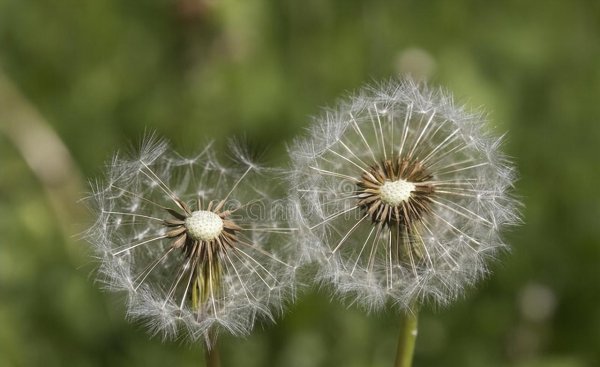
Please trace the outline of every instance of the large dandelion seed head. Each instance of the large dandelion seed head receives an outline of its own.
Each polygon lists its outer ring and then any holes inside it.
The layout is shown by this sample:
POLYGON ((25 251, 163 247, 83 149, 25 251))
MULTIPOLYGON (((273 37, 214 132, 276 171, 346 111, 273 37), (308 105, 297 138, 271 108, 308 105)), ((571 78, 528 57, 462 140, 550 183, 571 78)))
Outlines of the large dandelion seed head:
POLYGON ((117 154, 108 165, 105 182, 96 184, 87 202, 97 215, 97 220, 87 233, 87 239, 93 246, 100 261, 99 279, 108 289, 126 292, 128 301, 128 314, 131 318, 143 320, 153 334, 161 334, 164 338, 203 339, 210 346, 219 331, 225 330, 235 335, 248 334, 257 318, 272 319, 281 308, 287 297, 293 295, 295 267, 290 250, 288 236, 295 231, 286 224, 273 198, 278 186, 267 170, 253 163, 241 149, 233 147, 235 159, 224 163, 216 158, 210 143, 197 156, 185 157, 171 151, 166 143, 151 137, 145 140, 139 152, 124 157, 117 154))
POLYGON ((292 195, 298 214, 297 222, 301 231, 304 256, 319 261, 319 279, 332 285, 339 294, 368 309, 379 309, 389 301, 404 309, 426 301, 442 306, 461 295, 465 287, 473 284, 487 273, 487 261, 506 246, 499 234, 501 227, 518 223, 517 202, 509 195, 516 174, 513 166, 500 150, 501 139, 488 132, 484 115, 472 113, 455 104, 449 94, 406 80, 367 87, 316 119, 308 138, 297 140, 289 150, 293 161, 291 173, 292 195))

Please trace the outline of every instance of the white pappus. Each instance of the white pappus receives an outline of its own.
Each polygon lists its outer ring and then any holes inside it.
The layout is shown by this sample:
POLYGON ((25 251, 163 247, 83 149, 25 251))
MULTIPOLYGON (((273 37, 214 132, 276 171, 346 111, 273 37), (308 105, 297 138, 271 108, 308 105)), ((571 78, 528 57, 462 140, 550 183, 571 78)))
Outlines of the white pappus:
POLYGON ((234 158, 224 163, 217 158, 210 143, 195 157, 183 157, 172 151, 166 142, 151 136, 144 140, 139 152, 124 157, 117 154, 108 165, 105 180, 93 185, 92 192, 86 201, 97 217, 95 222, 86 234, 86 239, 91 243, 99 261, 98 279, 107 289, 127 293, 129 318, 144 321, 152 334, 159 334, 166 338, 179 338, 193 341, 204 340, 210 349, 219 332, 224 330, 235 335, 247 335, 258 318, 273 319, 275 313, 280 311, 287 299, 293 298, 296 266, 288 237, 294 231, 274 211, 272 194, 277 188, 272 177, 264 177, 271 170, 255 165, 240 148, 232 148, 234 158))
POLYGON ((408 310, 428 300, 438 305, 445 305, 463 294, 464 288, 472 285, 487 273, 487 262, 506 246, 499 233, 502 227, 519 223, 518 202, 510 195, 517 172, 500 149, 502 139, 489 132, 484 114, 470 112, 455 103, 449 94, 409 80, 393 80, 388 82, 366 87, 316 118, 307 137, 296 140, 289 150, 292 161, 290 173, 291 199, 298 212, 296 225, 299 229, 304 256, 313 259, 319 265, 318 277, 325 284, 331 285, 336 293, 369 310, 379 310, 389 301, 402 310, 408 310))

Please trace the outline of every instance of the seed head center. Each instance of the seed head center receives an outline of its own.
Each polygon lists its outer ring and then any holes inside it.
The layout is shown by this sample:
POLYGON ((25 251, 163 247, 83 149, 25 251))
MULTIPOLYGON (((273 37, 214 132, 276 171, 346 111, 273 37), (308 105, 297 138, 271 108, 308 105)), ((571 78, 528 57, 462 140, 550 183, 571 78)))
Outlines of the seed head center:
POLYGON ((412 183, 402 179, 395 181, 385 181, 383 185, 380 188, 380 197, 383 202, 387 204, 392 206, 396 206, 409 199, 411 195, 411 192, 415 191, 415 185, 412 183))
POLYGON ((199 241, 210 241, 215 239, 220 235, 223 230, 223 221, 218 215, 210 211, 200 210, 192 212, 192 215, 185 219, 185 226, 190 237, 199 241))

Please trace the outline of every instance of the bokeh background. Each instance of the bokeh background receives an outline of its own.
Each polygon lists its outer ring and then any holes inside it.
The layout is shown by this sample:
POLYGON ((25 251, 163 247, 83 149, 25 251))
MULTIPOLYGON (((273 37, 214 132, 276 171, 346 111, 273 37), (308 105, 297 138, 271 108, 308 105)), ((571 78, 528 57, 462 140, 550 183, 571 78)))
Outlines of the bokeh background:
MULTIPOLYGON (((146 129, 155 130, 172 141, 175 148, 186 151, 198 150, 200 142, 242 135, 252 147, 267 151, 266 158, 277 164, 286 164, 286 145, 309 124, 309 116, 365 82, 410 73, 452 90, 458 99, 473 107, 486 106, 497 132, 509 131, 506 149, 518 164, 522 176, 516 188, 525 203, 525 225, 507 234, 514 249, 493 265, 494 274, 450 308, 423 312, 414 366, 463 366, 574 367, 600 365, 600 1, 506 1, 212 0, 99 1, 91 0, 0 0, 0 366, 202 366, 203 359, 201 347, 148 338, 143 328, 125 322, 121 296, 100 292, 93 282, 94 263, 77 235, 89 221, 88 212, 75 201, 85 195, 87 179, 100 175, 112 152, 139 140, 146 129)), ((392 366, 399 318, 391 313, 368 315, 330 299, 325 292, 309 291, 276 324, 260 326, 248 339, 222 338, 223 366, 392 366)))

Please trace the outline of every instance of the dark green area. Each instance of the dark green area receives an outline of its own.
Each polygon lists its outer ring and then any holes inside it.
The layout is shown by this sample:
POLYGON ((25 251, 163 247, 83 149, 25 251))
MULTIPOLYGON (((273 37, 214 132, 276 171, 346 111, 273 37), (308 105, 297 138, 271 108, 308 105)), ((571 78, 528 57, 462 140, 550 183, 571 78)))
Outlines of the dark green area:
MULTIPOLYGON (((150 128, 170 139, 178 150, 193 152, 211 138, 223 143, 229 136, 241 136, 273 162, 285 164, 285 146, 309 124, 309 117, 366 81, 383 79, 409 71, 426 75, 435 83, 445 86, 473 108, 484 104, 499 132, 509 131, 506 150, 516 160, 522 177, 516 188, 525 203, 525 225, 508 234, 514 249, 492 266, 495 274, 451 308, 423 313, 414 366, 473 366, 564 367, 595 366, 600 363, 600 5, 599 1, 491 1, 159 0, 152 1, 88 0, 36 1, 0 0, 0 73, 12 82, 1 87, 18 89, 22 104, 38 111, 64 143, 76 161, 75 181, 99 175, 105 162, 115 149, 125 148, 150 128)), ((201 366, 202 348, 148 338, 142 327, 125 323, 121 297, 99 291, 92 281, 93 263, 85 246, 75 236, 89 221, 74 204, 86 186, 70 192, 43 184, 28 166, 19 145, 6 132, 11 122, 10 108, 21 109, 14 101, 0 101, 0 167, 0 366, 201 366)), ((276 325, 259 326, 248 339, 222 339, 223 366, 392 366, 399 317, 391 313, 370 316, 338 304, 323 291, 304 295, 276 325)))

